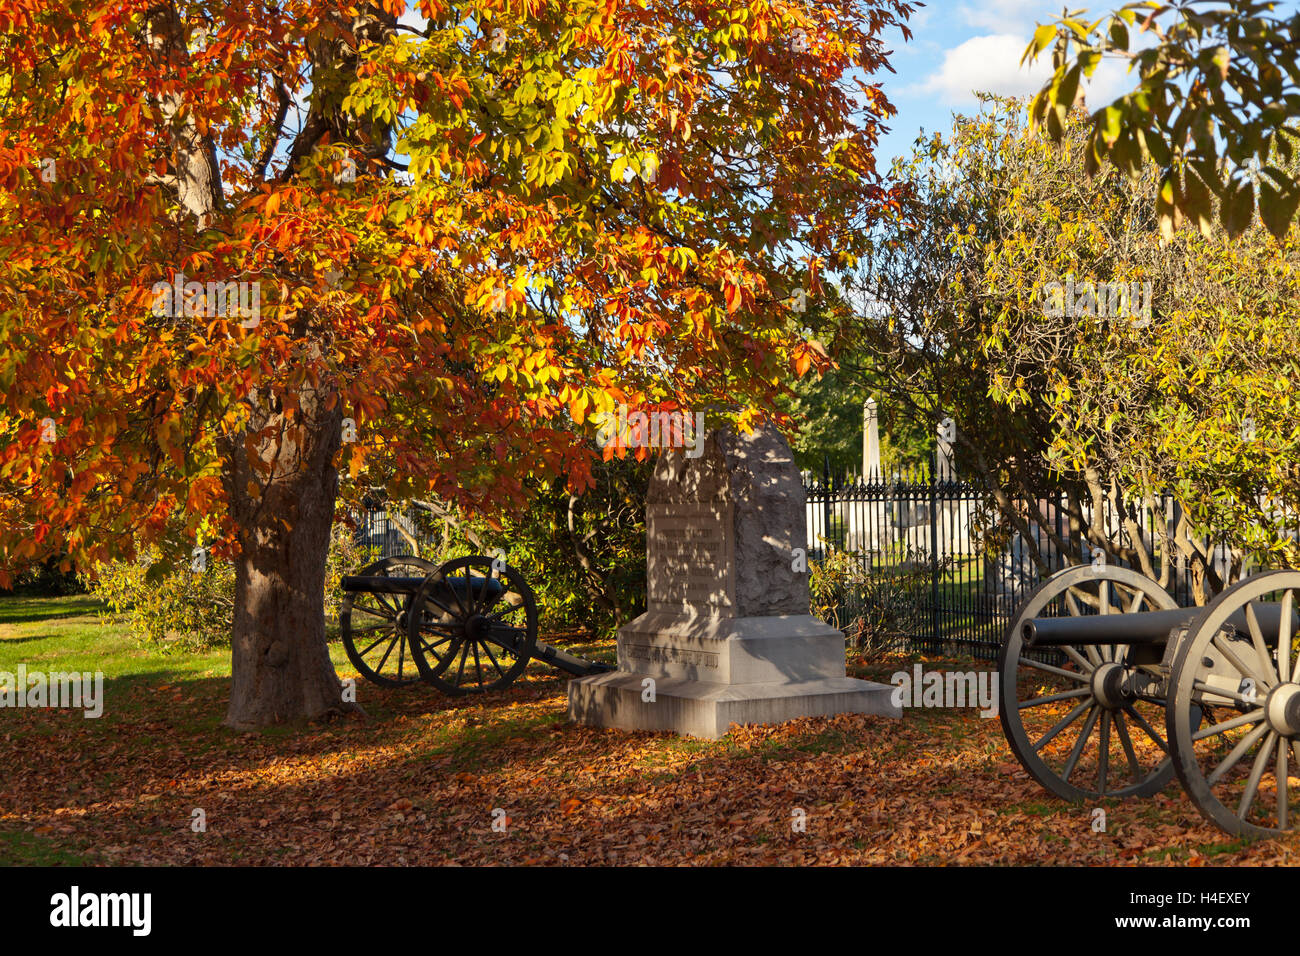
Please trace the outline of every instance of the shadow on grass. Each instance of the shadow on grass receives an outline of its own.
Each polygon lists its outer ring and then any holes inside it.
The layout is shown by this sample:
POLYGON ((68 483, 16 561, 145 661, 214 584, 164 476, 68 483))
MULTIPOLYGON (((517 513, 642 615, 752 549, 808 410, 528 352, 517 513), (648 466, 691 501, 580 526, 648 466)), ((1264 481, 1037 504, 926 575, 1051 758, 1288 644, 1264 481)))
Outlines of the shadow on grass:
POLYGON ((89 596, 81 595, 53 599, 15 595, 0 595, 0 624, 13 624, 32 623, 78 617, 96 615, 105 607, 99 600, 89 596))
POLYGON ((0 642, 2 642, 4 647, 12 647, 23 644, 37 642, 49 641, 52 635, 44 634, 34 634, 32 635, 17 637, 4 637, 0 636, 0 642))

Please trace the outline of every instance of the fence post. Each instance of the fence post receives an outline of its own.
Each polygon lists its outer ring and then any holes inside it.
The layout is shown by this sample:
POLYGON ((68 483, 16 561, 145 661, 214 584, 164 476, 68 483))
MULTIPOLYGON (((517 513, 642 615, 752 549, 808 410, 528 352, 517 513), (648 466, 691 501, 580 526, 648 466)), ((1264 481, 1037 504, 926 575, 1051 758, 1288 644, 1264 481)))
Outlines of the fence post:
POLYGON ((939 578, 938 549, 939 542, 938 527, 938 499, 937 492, 938 470, 938 451, 937 446, 932 456, 932 464, 930 477, 931 547, 932 611, 931 615, 932 635, 935 641, 939 641, 939 578))
POLYGON ((825 549, 823 553, 823 559, 828 556, 832 541, 831 518, 832 509, 831 502, 831 475, 828 455, 824 455, 823 486, 823 532, 825 540, 825 549))

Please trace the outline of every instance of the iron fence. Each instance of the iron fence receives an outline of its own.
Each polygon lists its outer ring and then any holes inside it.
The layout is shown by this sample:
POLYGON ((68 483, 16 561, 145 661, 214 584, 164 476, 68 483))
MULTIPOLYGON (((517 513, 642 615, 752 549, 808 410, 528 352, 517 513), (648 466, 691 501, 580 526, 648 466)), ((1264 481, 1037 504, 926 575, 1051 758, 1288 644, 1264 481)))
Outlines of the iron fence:
POLYGON ((386 502, 372 501, 352 511, 357 543, 368 550, 373 559, 411 554, 423 555, 429 552, 437 540, 436 523, 428 506, 418 502, 386 502))
MULTIPOLYGON (((1092 545, 1071 529, 1064 491, 1052 489, 1013 504, 1029 528, 1027 535, 1016 529, 983 486, 958 477, 932 461, 931 466, 888 475, 831 477, 827 468, 820 477, 804 472, 809 555, 813 562, 813 604, 829 622, 878 646, 928 651, 955 650, 980 658, 994 658, 1013 612, 1050 571, 1095 559, 1092 545), (1047 570, 1032 558, 1035 546, 1047 570)), ((1151 507, 1129 511, 1147 550, 1182 518, 1181 506, 1168 495, 1153 498, 1151 507)), ((1192 574, 1182 554, 1170 569, 1169 590, 1182 606, 1194 604, 1192 574)), ((1100 524, 1108 539, 1127 549, 1136 543, 1119 515, 1107 512, 1100 524)), ((1213 569, 1226 579, 1232 573, 1228 549, 1205 541, 1213 569)))

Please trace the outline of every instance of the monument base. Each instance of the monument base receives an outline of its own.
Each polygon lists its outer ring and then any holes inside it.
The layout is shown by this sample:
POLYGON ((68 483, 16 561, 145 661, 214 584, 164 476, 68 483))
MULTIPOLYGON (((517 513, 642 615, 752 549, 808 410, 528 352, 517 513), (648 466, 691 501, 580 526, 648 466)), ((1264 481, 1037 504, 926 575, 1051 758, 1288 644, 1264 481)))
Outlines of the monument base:
POLYGON ((801 717, 854 713, 901 717, 901 710, 891 702, 894 686, 845 677, 743 684, 728 684, 656 676, 653 702, 643 700, 645 675, 618 671, 570 681, 568 688, 569 716, 573 722, 626 730, 668 731, 715 740, 725 735, 731 724, 774 724, 801 717))
POLYGON ((577 723, 631 730, 668 731, 716 740, 734 724, 773 724, 804 717, 857 713, 902 717, 892 701, 895 687, 846 677, 844 634, 810 614, 810 593, 806 559, 805 493, 788 444, 777 429, 764 425, 746 433, 730 430, 711 431, 700 445, 698 461, 677 448, 665 451, 657 464, 646 495, 647 611, 619 630, 617 671, 573 680, 568 687, 569 717, 577 723))

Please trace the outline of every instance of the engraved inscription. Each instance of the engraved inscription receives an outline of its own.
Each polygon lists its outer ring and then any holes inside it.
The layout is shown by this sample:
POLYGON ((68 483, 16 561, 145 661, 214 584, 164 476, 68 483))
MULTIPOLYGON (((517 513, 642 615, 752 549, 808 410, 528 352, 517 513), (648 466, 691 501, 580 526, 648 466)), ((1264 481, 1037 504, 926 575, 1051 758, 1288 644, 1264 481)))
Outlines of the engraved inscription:
POLYGON ((730 607, 734 602, 732 591, 733 546, 728 534, 729 507, 706 504, 673 504, 648 507, 648 565, 651 602, 677 606, 695 606, 730 607))
POLYGON ((719 665, 719 653, 654 645, 628 644, 624 648, 625 656, 632 660, 659 663, 677 663, 716 669, 719 665))

